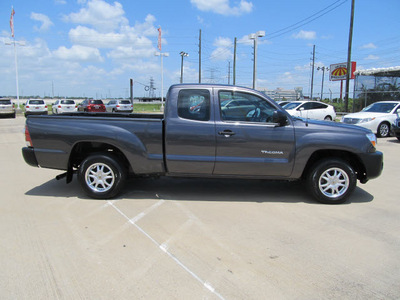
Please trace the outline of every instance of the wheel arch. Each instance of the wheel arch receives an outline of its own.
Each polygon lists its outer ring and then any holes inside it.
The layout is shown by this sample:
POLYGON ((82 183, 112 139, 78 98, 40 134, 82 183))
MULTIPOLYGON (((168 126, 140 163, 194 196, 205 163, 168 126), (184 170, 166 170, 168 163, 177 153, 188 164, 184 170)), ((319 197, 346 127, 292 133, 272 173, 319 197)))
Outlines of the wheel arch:
POLYGON ((316 163, 326 158, 337 158, 342 160, 348 163, 353 168, 357 175, 357 179, 361 181, 366 178, 366 171, 364 166, 362 162, 359 157, 355 154, 347 151, 339 150, 318 150, 312 154, 307 163, 304 169, 302 174, 302 178, 305 179, 310 171, 316 163))
POLYGON ((123 164, 126 168, 128 172, 133 172, 132 168, 127 158, 123 152, 117 147, 111 144, 102 142, 82 141, 74 145, 72 149, 70 154, 68 166, 68 170, 74 168, 78 168, 84 159, 90 155, 97 153, 106 153, 111 154, 118 158, 123 164))

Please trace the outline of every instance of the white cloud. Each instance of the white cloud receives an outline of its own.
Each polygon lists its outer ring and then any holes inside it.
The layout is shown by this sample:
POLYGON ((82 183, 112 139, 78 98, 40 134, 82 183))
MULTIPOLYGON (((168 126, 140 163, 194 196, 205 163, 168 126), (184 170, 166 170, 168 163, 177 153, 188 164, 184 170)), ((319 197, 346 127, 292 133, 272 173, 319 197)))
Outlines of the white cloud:
POLYGON ((367 43, 369 44, 366 44, 360 47, 362 49, 375 49, 378 47, 372 43, 367 43))
POLYGON ((219 37, 217 38, 216 38, 213 44, 217 48, 212 52, 211 57, 212 59, 216 60, 220 60, 224 61, 225 60, 232 59, 233 55, 232 51, 233 43, 231 39, 229 38, 219 37))
POLYGON ((103 57, 101 55, 99 50, 95 48, 77 45, 74 45, 69 49, 63 46, 59 47, 58 49, 53 52, 54 57, 63 60, 73 61, 90 62, 100 62, 104 61, 103 57))
POLYGON ((295 34, 293 34, 293 37, 296 39, 300 39, 311 40, 316 39, 316 32, 312 31, 307 31, 301 30, 299 33, 295 34))
POLYGON ((219 37, 217 38, 216 38, 213 44, 214 44, 214 46, 220 47, 229 48, 233 46, 233 43, 231 39, 229 38, 219 37))
POLYGON ((253 3, 244 0, 240 0, 240 3, 237 5, 232 7, 229 2, 229 0, 191 0, 191 3, 196 6, 199 10, 207 12, 211 12, 223 15, 236 15, 236 16, 252 12, 253 7, 253 3))
POLYGON ((86 5, 86 6, 76 13, 72 13, 64 17, 64 21, 69 22, 80 24, 87 24, 92 26, 96 29, 103 32, 112 31, 120 27, 119 26, 128 24, 128 20, 124 17, 125 13, 122 6, 119 2, 116 2, 112 5, 102 0, 90 0, 86 5))
POLYGON ((41 31, 45 31, 49 29, 52 25, 54 25, 52 21, 51 21, 49 17, 43 14, 32 12, 30 18, 33 20, 38 21, 42 23, 40 27, 36 27, 35 25, 35 30, 41 31))
POLYGON ((367 60, 376 60, 380 59, 378 56, 374 55, 370 55, 365 58, 367 60))

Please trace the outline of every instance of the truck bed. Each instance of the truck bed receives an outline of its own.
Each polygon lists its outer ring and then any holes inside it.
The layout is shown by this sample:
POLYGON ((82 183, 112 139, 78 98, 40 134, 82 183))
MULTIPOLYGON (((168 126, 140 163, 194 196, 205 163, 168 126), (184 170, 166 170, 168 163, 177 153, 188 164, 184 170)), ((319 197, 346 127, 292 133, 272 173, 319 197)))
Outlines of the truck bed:
POLYGON ((85 147, 103 149, 109 147, 121 150, 135 174, 147 173, 164 173, 163 154, 163 114, 131 114, 109 113, 68 113, 59 115, 37 116, 28 116, 26 123, 33 141, 38 166, 63 170, 68 170, 68 162, 71 154, 79 148, 85 147))

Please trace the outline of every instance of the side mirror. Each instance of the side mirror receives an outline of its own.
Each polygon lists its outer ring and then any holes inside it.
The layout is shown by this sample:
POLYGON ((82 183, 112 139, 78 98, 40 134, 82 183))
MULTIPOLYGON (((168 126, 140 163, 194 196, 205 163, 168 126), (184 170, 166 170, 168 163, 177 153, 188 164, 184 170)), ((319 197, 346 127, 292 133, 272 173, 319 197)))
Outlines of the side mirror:
POLYGON ((284 126, 286 125, 288 120, 286 114, 279 110, 275 110, 273 114, 273 123, 276 123, 280 125, 278 126, 284 126))

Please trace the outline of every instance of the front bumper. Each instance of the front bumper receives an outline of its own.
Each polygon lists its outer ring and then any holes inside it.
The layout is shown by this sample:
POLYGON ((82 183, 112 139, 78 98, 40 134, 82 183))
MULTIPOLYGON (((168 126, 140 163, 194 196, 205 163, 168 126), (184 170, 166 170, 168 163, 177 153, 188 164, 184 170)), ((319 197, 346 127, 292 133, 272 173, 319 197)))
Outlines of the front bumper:
POLYGON ((360 158, 362 162, 365 167, 365 174, 359 174, 359 178, 361 183, 365 183, 366 182, 370 179, 372 179, 376 178, 381 175, 383 168, 383 153, 379 151, 377 151, 373 153, 364 154, 360 155, 360 158))
POLYGON ((24 159, 27 164, 31 166, 38 167, 38 164, 35 153, 33 148, 29 147, 25 147, 23 148, 22 149, 22 154, 24 159))

